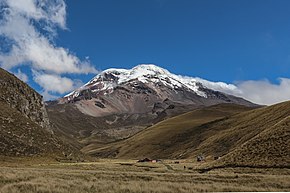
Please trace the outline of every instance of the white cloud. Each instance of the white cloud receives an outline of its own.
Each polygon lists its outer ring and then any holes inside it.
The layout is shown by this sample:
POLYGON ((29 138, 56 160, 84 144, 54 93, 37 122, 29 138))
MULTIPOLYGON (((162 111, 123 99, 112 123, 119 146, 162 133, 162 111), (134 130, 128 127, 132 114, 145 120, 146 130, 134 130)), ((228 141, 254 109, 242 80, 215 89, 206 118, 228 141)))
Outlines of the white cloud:
POLYGON ((208 88, 218 91, 233 95, 240 95, 241 93, 241 92, 235 85, 231 84, 227 84, 223 82, 213 82, 202 79, 197 77, 198 78, 195 78, 196 80, 200 82, 205 86, 208 88))
POLYGON ((197 78, 202 84, 211 89, 226 93, 232 95, 241 97, 250 101, 257 104, 266 105, 270 105, 290 100, 290 79, 286 78, 279 78, 279 84, 274 84, 267 80, 261 80, 255 81, 251 80, 247 81, 242 81, 235 84, 237 85, 223 83, 219 82, 211 82, 201 79, 197 78))
POLYGON ((20 15, 28 19, 33 19, 37 21, 43 20, 48 24, 53 25, 57 25, 62 28, 64 29, 66 26, 66 5, 64 1, 65 0, 3 0, 3 4, 7 5, 11 16, 12 15, 20 15))
MULTIPOLYGON (((14 42, 10 52, 0 54, 0 62, 3 68, 8 69, 25 64, 30 64, 33 69, 43 70, 52 73, 62 74, 63 73, 87 73, 96 72, 95 68, 90 65, 88 61, 81 61, 74 55, 64 48, 55 46, 50 40, 50 38, 42 35, 33 24, 33 21, 43 21, 46 23, 46 27, 51 28, 57 25, 63 28, 65 27, 65 3, 61 0, 43 1, 23 0, 23 5, 17 0, 6 0, 7 4, 9 7, 9 11, 7 11, 4 21, 3 19, 0 28, 0 35, 10 39, 14 42), (44 2, 51 2, 44 6, 44 2), (54 1, 54 4, 50 3, 54 1)), ((51 30, 47 31, 51 33, 51 30)))
POLYGON ((237 86, 238 89, 241 93, 238 95, 242 97, 258 104, 262 104, 269 105, 273 104, 290 100, 290 79, 286 78, 279 78, 279 84, 274 84, 268 81, 269 80, 251 81, 246 81, 238 83, 237 86))
MULTIPOLYGON (((56 30, 57 28, 66 29, 66 5, 64 0, 1 0, 0 4, 1 6, 3 17, 0 22, 0 36, 4 37, 10 40, 11 45, 0 45, 8 47, 9 52, 0 52, 0 66, 8 70, 24 65, 29 65, 33 71, 40 73, 53 75, 55 77, 70 73, 79 74, 97 73, 96 69, 90 64, 88 60, 81 61, 78 57, 73 54, 67 49, 56 46, 53 42, 54 37, 57 35, 56 30)), ((60 84, 64 86, 64 89, 55 90, 55 92, 62 93, 67 89, 70 83, 67 79, 63 79, 66 84, 60 84)), ((42 79, 36 78, 35 81, 41 86, 48 86, 42 82, 42 79)))
POLYGON ((43 88, 45 92, 49 92, 54 93, 64 94, 80 86, 80 80, 76 81, 74 81, 71 79, 66 77, 62 77, 58 75, 52 74, 46 74, 35 72, 33 72, 33 77, 35 82, 36 82, 43 88))
POLYGON ((41 96, 42 94, 43 98, 45 101, 54 100, 60 97, 57 95, 52 94, 47 91, 43 91, 42 93, 41 91, 41 96))
POLYGON ((29 79, 28 76, 19 69, 18 70, 16 73, 14 73, 16 77, 17 77, 24 82, 28 82, 29 79))
POLYGON ((2 66, 7 69, 17 66, 24 63, 29 63, 33 69, 46 71, 47 72, 59 74, 68 73, 74 73, 78 74, 96 72, 95 68, 93 67, 86 61, 81 62, 75 55, 69 54, 68 50, 60 47, 56 47, 48 42, 47 38, 39 37, 37 38, 33 37, 29 37, 26 39, 22 39, 18 41, 18 45, 14 45, 10 53, 4 55, 0 55, 0 61, 2 61, 2 66))

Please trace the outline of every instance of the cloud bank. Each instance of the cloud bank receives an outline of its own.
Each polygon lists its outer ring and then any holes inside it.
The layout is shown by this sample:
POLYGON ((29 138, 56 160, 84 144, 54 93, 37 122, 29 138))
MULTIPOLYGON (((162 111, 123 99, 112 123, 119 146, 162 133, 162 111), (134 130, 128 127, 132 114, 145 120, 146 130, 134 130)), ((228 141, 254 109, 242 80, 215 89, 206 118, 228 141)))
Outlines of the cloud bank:
POLYGON ((254 80, 237 82, 235 85, 231 84, 219 83, 210 82, 202 79, 197 79, 201 82, 207 87, 212 89, 226 93, 232 95, 238 96, 246 99, 257 104, 266 105, 270 105, 290 100, 290 79, 286 78, 279 78, 279 84, 272 84, 269 80, 265 80, 253 81, 254 80))
POLYGON ((267 80, 253 81, 246 81, 238 83, 237 86, 238 89, 241 93, 237 96, 240 96, 244 98, 254 102, 258 104, 262 104, 269 105, 281 102, 290 100, 290 79, 286 78, 279 78, 279 84, 274 84, 267 80))
MULTIPOLYGON (((0 36, 5 44, 0 45, 1 46, 0 55, 0 66, 7 70, 16 69, 20 66, 27 65, 34 71, 34 80, 43 88, 43 92, 50 93, 55 93, 62 94, 74 87, 73 80, 62 76, 69 73, 80 74, 97 73, 96 69, 86 60, 82 61, 68 50, 62 47, 59 47, 54 44, 54 39, 57 35, 57 29, 66 30, 66 5, 64 0, 1 0, 0 5, 0 36), (59 85, 55 88, 51 86, 50 82, 44 83, 44 80, 54 83, 58 80, 59 85)), ((19 74, 19 77, 22 77, 24 81, 27 81, 27 75, 20 71, 17 71, 16 75, 19 74)))

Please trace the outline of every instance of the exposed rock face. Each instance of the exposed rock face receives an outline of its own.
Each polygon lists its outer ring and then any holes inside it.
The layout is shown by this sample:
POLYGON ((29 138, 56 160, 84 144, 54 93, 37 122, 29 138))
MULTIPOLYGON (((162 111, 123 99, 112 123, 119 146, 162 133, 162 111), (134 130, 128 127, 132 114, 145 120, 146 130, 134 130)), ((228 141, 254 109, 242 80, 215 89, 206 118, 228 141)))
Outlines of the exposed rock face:
POLYGON ((10 73, 0 68, 0 157, 3 156, 15 157, 20 156, 46 157, 56 158, 60 160, 78 160, 82 159, 82 154, 74 147, 68 144, 53 133, 50 124, 46 110, 41 96, 26 84, 10 73))
POLYGON ((0 68, 0 101, 4 102, 14 109, 16 109, 31 120, 39 125, 44 128, 49 130, 50 126, 48 117, 43 101, 42 96, 36 92, 26 84, 13 75, 6 71, 0 68))

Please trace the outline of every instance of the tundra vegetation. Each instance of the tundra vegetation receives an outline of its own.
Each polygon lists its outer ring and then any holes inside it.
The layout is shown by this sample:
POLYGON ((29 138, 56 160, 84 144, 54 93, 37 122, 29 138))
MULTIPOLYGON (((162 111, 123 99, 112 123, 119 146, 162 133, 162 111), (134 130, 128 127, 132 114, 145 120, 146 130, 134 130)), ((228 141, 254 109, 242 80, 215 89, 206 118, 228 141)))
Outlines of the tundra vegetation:
MULTIPOLYGON (((174 193, 179 192, 190 192, 213 191, 217 192, 232 191, 290 191, 290 169, 256 169, 244 167, 242 168, 224 168, 214 169, 207 172, 200 172, 199 168, 206 163, 198 163, 194 160, 163 160, 157 163, 137 163, 137 160, 104 159, 86 163, 61 163, 39 164, 31 160, 29 161, 21 161, 22 165, 17 165, 17 160, 1 162, 0 173, 0 193, 20 192, 55 192, 59 193, 66 192, 104 192, 109 193, 136 192, 151 192, 157 193, 170 192, 174 193), (14 167, 6 167, 9 165, 14 167)), ((43 162, 48 160, 40 160, 43 162)))

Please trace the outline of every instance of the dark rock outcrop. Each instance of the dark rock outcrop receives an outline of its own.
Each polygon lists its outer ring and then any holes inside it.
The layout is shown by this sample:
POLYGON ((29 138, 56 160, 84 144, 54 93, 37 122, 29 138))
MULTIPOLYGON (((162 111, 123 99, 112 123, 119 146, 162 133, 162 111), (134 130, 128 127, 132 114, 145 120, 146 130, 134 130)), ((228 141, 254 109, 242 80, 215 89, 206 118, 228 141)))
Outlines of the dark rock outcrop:
POLYGON ((59 136, 55 135, 51 128, 47 113, 42 98, 42 96, 16 77, 8 72, 0 68, 0 156, 17 157, 33 156, 34 158, 39 157, 47 157, 65 159, 74 160, 78 160, 83 156, 80 151, 59 138, 59 136))
POLYGON ((39 125, 44 128, 49 130, 50 126, 48 116, 44 104, 42 96, 36 92, 26 84, 13 75, 6 71, 0 68, 0 101, 4 102, 12 108, 16 109, 31 120, 39 125))

